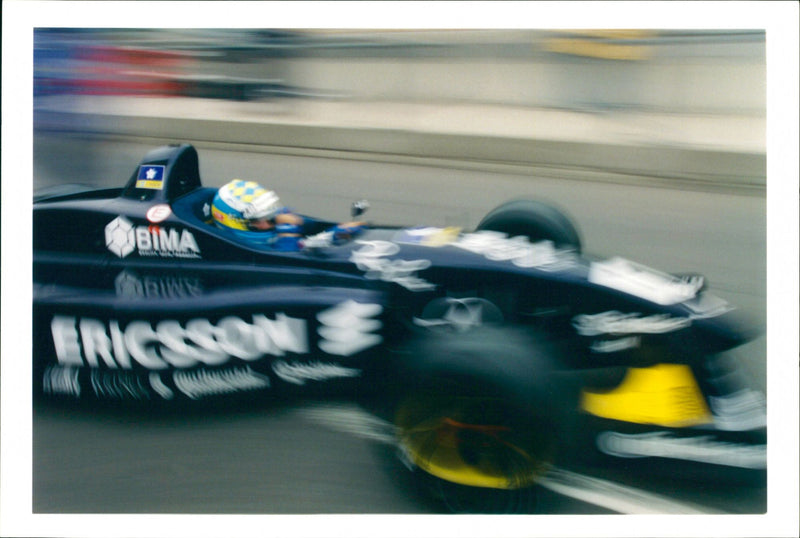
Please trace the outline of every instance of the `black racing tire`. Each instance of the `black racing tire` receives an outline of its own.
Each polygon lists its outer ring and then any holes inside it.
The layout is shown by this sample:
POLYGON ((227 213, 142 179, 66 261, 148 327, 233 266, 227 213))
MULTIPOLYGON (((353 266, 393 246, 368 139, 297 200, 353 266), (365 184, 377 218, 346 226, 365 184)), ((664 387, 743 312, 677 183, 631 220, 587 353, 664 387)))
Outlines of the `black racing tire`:
POLYGON ((529 513, 535 506, 537 482, 548 470, 554 458, 556 445, 550 434, 552 428, 543 421, 530 420, 530 415, 501 397, 488 395, 466 384, 457 389, 451 379, 436 380, 437 390, 421 390, 412 394, 398 406, 395 421, 400 456, 408 468, 412 469, 419 484, 436 500, 442 502, 448 511, 456 513, 529 513))
POLYGON ((475 231, 495 231, 504 233, 510 236, 527 236, 532 242, 541 241, 551 241, 560 248, 569 248, 580 254, 582 247, 582 243, 580 235, 576 227, 570 218, 560 210, 550 205, 537 201, 522 199, 505 203, 490 211, 478 225, 475 231))
POLYGON ((443 503, 449 511, 460 513, 529 513, 533 510, 539 481, 556 461, 559 445, 559 419, 563 402, 552 375, 555 370, 549 347, 525 331, 503 327, 482 327, 456 336, 435 334, 418 346, 408 361, 412 369, 408 390, 398 399, 393 418, 400 457, 426 491, 443 503))

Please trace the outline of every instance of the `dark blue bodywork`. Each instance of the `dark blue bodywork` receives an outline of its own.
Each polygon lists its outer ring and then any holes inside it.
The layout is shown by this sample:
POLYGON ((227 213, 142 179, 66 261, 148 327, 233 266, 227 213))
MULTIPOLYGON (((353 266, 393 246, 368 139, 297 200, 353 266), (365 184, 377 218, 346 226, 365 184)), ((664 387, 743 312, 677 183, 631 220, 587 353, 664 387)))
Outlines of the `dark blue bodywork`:
POLYGON ((647 284, 618 285, 615 280, 640 271, 619 260, 593 260, 550 244, 440 228, 387 228, 371 226, 349 241, 334 242, 325 233, 336 224, 308 218, 304 247, 294 253, 243 245, 211 223, 209 209, 215 190, 201 186, 196 149, 189 145, 159 147, 144 158, 124 188, 60 196, 39 201, 34 205, 34 389, 53 395, 154 401, 258 392, 356 390, 387 374, 387 353, 419 332, 446 325, 477 324, 490 320, 534 329, 563 344, 568 351, 558 360, 575 371, 634 362, 629 349, 597 353, 599 338, 614 340, 618 335, 578 331, 577 318, 611 312, 633 313, 641 320, 687 320, 668 332, 645 331, 644 338, 669 339, 681 362, 736 346, 748 339, 725 302, 707 295, 695 279, 643 272, 647 284), (191 390, 175 380, 192 378, 191 390))

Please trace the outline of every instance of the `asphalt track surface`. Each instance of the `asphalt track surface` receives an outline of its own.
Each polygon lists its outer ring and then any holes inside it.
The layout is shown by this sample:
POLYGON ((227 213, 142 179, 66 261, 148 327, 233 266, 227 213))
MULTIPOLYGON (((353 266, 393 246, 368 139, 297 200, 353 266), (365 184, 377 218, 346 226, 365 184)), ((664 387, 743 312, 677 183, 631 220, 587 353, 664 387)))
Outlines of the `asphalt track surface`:
MULTIPOLYGON (((441 507, 418 496, 394 456, 384 425, 346 402, 298 402, 199 412, 146 415, 135 412, 75 409, 43 404, 33 411, 33 513, 280 514, 415 514, 441 512, 441 507)), ((372 204, 367 217, 376 223, 474 226, 487 211, 510 198, 527 197, 548 200, 563 208, 578 224, 587 252, 600 255, 619 255, 670 272, 692 271, 704 274, 715 292, 735 304, 759 326, 766 324, 766 199, 761 195, 691 191, 638 185, 624 177, 619 183, 566 180, 557 169, 548 174, 510 167, 490 169, 449 163, 393 164, 323 157, 275 155, 220 146, 213 148, 199 147, 201 174, 205 185, 218 186, 233 178, 256 179, 278 192, 285 204, 301 212, 331 219, 347 219, 350 201, 365 198, 372 204)), ((644 477, 625 468, 561 469, 542 490, 537 511, 552 514, 663 513, 765 513, 766 485, 761 482, 726 485, 680 476, 644 477)), ((91 142, 75 136, 37 136, 34 141, 34 189, 65 183, 117 186, 123 183, 152 144, 117 141, 91 142)), ((763 337, 738 351, 757 389, 766 387, 766 343, 763 337)))

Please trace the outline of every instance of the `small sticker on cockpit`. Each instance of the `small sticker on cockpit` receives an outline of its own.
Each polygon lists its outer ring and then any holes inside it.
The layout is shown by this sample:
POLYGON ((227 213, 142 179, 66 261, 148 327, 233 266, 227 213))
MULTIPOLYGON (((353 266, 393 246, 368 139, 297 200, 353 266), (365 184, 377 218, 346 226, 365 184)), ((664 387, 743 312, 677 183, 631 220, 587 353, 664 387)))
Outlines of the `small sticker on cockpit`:
POLYGON ((421 227, 415 228, 403 229, 394 236, 394 241, 398 243, 422 245, 431 247, 442 246, 454 242, 459 236, 461 229, 457 227, 438 228, 436 227, 421 227))
POLYGON ((138 176, 137 174, 136 188, 159 190, 163 189, 163 185, 165 168, 163 165, 144 165, 139 168, 138 176))

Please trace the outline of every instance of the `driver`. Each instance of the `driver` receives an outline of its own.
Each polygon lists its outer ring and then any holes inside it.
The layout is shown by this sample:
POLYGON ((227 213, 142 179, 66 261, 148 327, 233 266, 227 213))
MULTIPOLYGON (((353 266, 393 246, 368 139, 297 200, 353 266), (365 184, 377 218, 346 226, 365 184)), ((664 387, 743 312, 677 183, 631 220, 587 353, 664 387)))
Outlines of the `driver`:
MULTIPOLYGON (((213 199, 211 213, 217 226, 230 231, 238 238, 250 244, 268 246, 276 250, 289 251, 299 250, 302 246, 301 240, 304 234, 305 220, 282 205, 276 193, 263 187, 254 181, 235 179, 220 188, 213 199)), ((366 223, 360 222, 348 222, 337 226, 332 230, 334 238, 343 239, 358 233, 366 223)))

